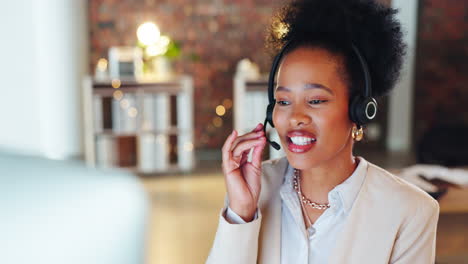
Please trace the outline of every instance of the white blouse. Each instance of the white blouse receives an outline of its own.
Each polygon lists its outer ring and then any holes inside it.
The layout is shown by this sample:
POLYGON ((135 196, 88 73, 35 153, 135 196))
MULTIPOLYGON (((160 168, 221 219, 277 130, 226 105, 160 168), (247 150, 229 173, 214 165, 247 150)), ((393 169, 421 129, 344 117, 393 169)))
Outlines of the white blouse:
MULTIPOLYGON (((347 216, 363 183, 367 169, 367 162, 359 157, 359 163, 357 167, 350 177, 330 191, 328 195, 328 199, 331 207, 324 212, 308 230, 306 230, 299 198, 292 185, 293 177, 293 167, 288 167, 286 176, 280 190, 280 194, 282 202, 281 241, 281 264, 298 263, 309 264, 326 263, 337 240, 347 218, 347 216)), ((228 222, 235 224, 242 224, 247 223, 228 207, 226 211, 225 217, 228 222)))

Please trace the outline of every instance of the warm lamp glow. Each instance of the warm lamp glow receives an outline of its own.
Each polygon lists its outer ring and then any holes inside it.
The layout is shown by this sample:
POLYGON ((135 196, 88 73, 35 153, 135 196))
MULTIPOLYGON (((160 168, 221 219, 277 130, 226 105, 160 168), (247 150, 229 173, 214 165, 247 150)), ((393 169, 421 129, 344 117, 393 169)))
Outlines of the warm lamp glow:
POLYGON ((119 101, 121 100, 123 96, 123 92, 119 90, 115 91, 113 94, 113 98, 118 101, 119 101))
POLYGON ((108 62, 105 58, 101 58, 98 60, 97 67, 99 71, 103 72, 107 70, 108 62))
POLYGON ((121 81, 118 79, 113 79, 111 82, 112 87, 116 89, 120 88, 121 84, 121 81))
POLYGON ((146 50, 146 54, 149 56, 156 56, 161 55, 165 53, 166 53, 168 47, 166 46, 162 46, 158 44, 154 45, 152 45, 147 47, 146 50))
POLYGON ((152 45, 147 46, 146 49, 146 54, 151 57, 153 56, 157 56, 162 55, 167 52, 171 39, 167 36, 162 35, 156 43, 152 45))
POLYGON ((120 105, 123 109, 127 109, 130 105, 129 101, 127 99, 123 99, 120 101, 120 105))
POLYGON ((226 112, 226 110, 224 106, 222 105, 218 105, 216 108, 216 114, 220 116, 223 116, 226 112))
POLYGON ((156 44, 159 41, 160 37, 160 31, 158 27, 155 23, 151 22, 145 22, 138 27, 137 32, 137 36, 139 41, 145 45, 148 46, 156 44))
POLYGON ((220 117, 216 117, 212 120, 214 121, 212 122, 214 126, 218 128, 222 126, 223 125, 223 121, 220 117))
POLYGON ((132 117, 133 118, 137 116, 138 112, 136 108, 135 107, 131 107, 128 111, 129 118, 130 117, 132 117))
POLYGON ((223 105, 226 109, 230 109, 231 108, 233 103, 231 99, 224 99, 222 103, 223 105))
POLYGON ((169 37, 164 35, 161 35, 160 39, 158 40, 160 41, 158 41, 161 46, 168 46, 170 42, 171 41, 169 37))

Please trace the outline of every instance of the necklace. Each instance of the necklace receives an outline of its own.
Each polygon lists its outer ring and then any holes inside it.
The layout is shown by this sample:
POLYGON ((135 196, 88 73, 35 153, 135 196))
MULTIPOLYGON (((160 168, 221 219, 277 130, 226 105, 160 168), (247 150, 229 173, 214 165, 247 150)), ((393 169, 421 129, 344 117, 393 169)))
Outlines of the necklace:
POLYGON ((300 171, 296 169, 294 169, 294 173, 293 186, 295 190, 299 196, 301 201, 301 204, 304 204, 311 207, 315 209, 324 210, 325 210, 331 207, 329 203, 323 204, 316 203, 305 197, 302 193, 300 185, 300 171))

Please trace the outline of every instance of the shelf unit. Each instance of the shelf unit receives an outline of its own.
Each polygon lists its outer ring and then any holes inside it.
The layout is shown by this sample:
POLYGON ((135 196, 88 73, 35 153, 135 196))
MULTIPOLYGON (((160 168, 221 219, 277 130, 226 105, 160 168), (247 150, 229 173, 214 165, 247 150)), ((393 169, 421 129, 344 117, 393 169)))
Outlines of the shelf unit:
POLYGON ((85 159, 88 165, 107 168, 120 167, 139 173, 162 173, 185 172, 191 171, 194 167, 193 120, 193 82, 191 76, 179 76, 170 80, 160 81, 138 81, 132 78, 108 80, 96 80, 89 76, 83 79, 83 95, 85 150, 85 159))
MULTIPOLYGON (((251 79, 247 78, 242 74, 236 74, 234 78, 234 127, 238 132, 240 134, 244 134, 250 132, 259 123, 263 123, 265 119, 268 102, 268 81, 266 77, 257 79, 251 79)), ((277 150, 270 146, 268 150, 268 158, 274 159, 285 156, 283 149, 277 150)), ((270 140, 276 141, 280 145, 280 139, 275 129, 268 125, 267 132, 269 136, 270 140)))

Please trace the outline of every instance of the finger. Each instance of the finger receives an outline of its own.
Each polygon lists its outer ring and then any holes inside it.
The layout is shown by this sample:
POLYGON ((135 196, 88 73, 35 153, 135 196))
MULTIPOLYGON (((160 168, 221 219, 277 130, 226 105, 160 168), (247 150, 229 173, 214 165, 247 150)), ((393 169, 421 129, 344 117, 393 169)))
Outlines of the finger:
POLYGON ((261 167, 261 163, 262 153, 266 145, 266 139, 264 136, 263 141, 263 142, 255 147, 252 156, 252 164, 255 166, 253 167, 259 168, 261 167))
POLYGON ((222 151, 223 153, 230 150, 232 145, 232 144, 236 138, 237 134, 237 131, 235 130, 233 130, 229 136, 227 138, 222 148, 222 151))
POLYGON ((247 140, 259 138, 263 136, 264 136, 264 134, 262 130, 261 130, 257 132, 251 132, 238 137, 235 139, 231 146, 231 150, 232 150, 241 142, 247 140))
POLYGON ((238 144, 233 150, 231 155, 234 157, 237 157, 241 155, 244 151, 248 150, 253 147, 257 146, 257 145, 262 143, 266 139, 263 137, 255 140, 252 140, 244 141, 238 144))
POLYGON ((234 161, 235 162, 237 166, 235 167, 239 167, 243 162, 242 163, 243 157, 247 155, 248 157, 248 154, 250 150, 251 149, 244 151, 241 155, 237 156, 232 155, 232 151, 231 153, 232 157, 231 155, 231 161, 234 161))
POLYGON ((242 155, 242 158, 240 162, 240 166, 243 166, 247 161, 248 163, 248 156, 250 155, 248 155, 250 151, 250 148, 247 152, 246 150, 242 155))
POLYGON ((223 165, 223 169, 229 169, 225 167, 229 165, 229 163, 232 154, 230 150, 231 148, 231 146, 237 135, 237 131, 235 129, 228 137, 225 142, 222 148, 222 155, 223 165))
POLYGON ((254 132, 263 131, 263 125, 264 124, 260 123, 252 130, 254 132))

